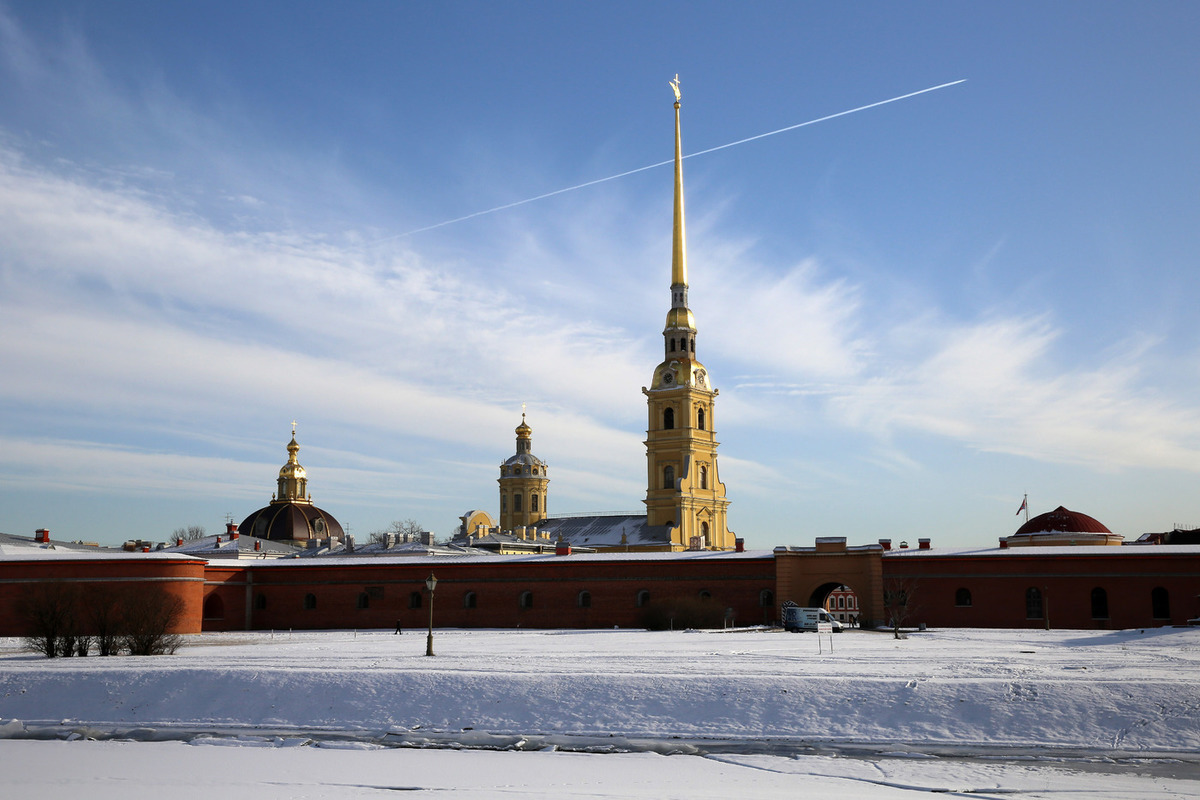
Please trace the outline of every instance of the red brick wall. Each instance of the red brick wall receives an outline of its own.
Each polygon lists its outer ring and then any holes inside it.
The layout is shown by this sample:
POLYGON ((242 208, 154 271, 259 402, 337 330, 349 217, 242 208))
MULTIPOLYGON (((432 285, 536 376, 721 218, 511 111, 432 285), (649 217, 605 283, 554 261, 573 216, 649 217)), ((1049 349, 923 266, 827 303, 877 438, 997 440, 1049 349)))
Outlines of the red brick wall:
POLYGON ((20 601, 32 587, 49 582, 65 582, 78 588, 86 602, 87 594, 103 588, 152 583, 183 600, 183 613, 174 633, 198 633, 201 629, 201 609, 204 575, 204 562, 196 559, 141 558, 137 553, 122 557, 91 560, 46 558, 27 560, 0 560, 0 636, 26 636, 19 608, 20 601))
POLYGON ((431 570, 437 574, 434 615, 434 627, 465 627, 602 628, 639 626, 642 611, 636 604, 638 592, 648 591, 652 600, 673 597, 696 597, 705 590, 719 606, 734 609, 734 624, 758 624, 775 618, 774 609, 760 607, 760 592, 774 591, 775 570, 772 556, 758 558, 597 561, 574 560, 569 557, 534 560, 461 563, 398 563, 289 561, 210 565, 206 575, 206 596, 218 596, 225 612, 222 619, 205 619, 205 630, 365 628, 393 628, 398 620, 405 629, 426 628, 429 610, 425 581, 431 570), (527 591, 533 595, 532 608, 520 608, 520 596, 527 591), (590 592, 591 608, 579 607, 579 593, 590 592), (466 608, 463 600, 469 591, 476 595, 476 608, 466 608), (315 596, 316 608, 304 608, 306 594, 315 596), (357 607, 361 593, 368 594, 368 608, 357 607), (419 594, 420 606, 412 609, 410 599, 414 592, 419 594), (258 597, 265 598, 265 607, 258 608, 258 597), (247 622, 247 593, 251 611, 247 622))
POLYGON ((1200 547, 1194 554, 1158 551, 1152 546, 1124 546, 1119 553, 1100 555, 1046 555, 1034 547, 987 556, 884 557, 883 577, 911 581, 916 609, 909 615, 908 624, 924 622, 931 626, 1043 628, 1048 614, 1051 628, 1081 629, 1150 627, 1181 623, 1200 614, 1197 596, 1200 591, 1200 547), (1170 619, 1156 619, 1152 612, 1151 593, 1157 586, 1168 590, 1170 619), (1025 598, 1028 587, 1037 587, 1043 594, 1044 616, 1027 619, 1025 598), (1092 590, 1101 587, 1107 595, 1108 617, 1097 619, 1092 616, 1092 590), (957 589, 965 588, 971 593, 971 606, 963 607, 954 604, 957 589))

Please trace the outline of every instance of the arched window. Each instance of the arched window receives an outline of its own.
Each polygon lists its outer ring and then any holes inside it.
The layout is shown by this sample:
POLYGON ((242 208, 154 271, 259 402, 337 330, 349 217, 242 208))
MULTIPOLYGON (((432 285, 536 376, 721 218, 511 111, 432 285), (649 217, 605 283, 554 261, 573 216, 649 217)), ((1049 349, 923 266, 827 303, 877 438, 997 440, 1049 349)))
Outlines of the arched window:
POLYGON ((365 592, 363 592, 358 595, 356 608, 361 609, 365 609, 369 608, 369 595, 365 592))
POLYGON ((962 607, 970 607, 972 604, 972 598, 970 590, 966 588, 958 588, 955 593, 955 606, 962 607))
POLYGON ((673 489, 675 486, 675 474, 673 466, 668 465, 663 468, 663 489, 673 489))
POLYGON ((502 492, 501 495, 501 511, 503 512, 507 510, 507 495, 502 492))
POLYGON ((708 489, 708 471, 706 466, 700 466, 700 489, 708 489))
POLYGON ((772 607, 774 604, 774 595, 772 590, 768 589, 764 589, 760 591, 759 598, 759 603, 760 607, 772 607))
POLYGON ((214 619, 218 620, 224 618, 224 613, 223 602, 220 596, 211 593, 205 600, 203 606, 203 619, 214 619))
POLYGON ((697 425, 699 430, 706 430, 706 425, 705 410, 702 408, 698 410, 697 417, 697 425))
POLYGON ((675 352, 676 350, 676 342, 673 338, 670 341, 670 352, 675 352))
POLYGON ((682 337, 679 341, 681 350, 687 352, 687 339, 682 337))
POLYGON ((643 607, 650 602, 650 594, 648 590, 640 590, 637 594, 635 603, 637 608, 643 607))
POLYGON ((670 430, 674 428, 674 412, 672 408, 666 408, 663 413, 663 429, 670 430))
POLYGON ((519 608, 524 609, 531 609, 533 606, 533 594, 529 590, 521 593, 519 600, 519 608))
POLYGON ((577 601, 578 607, 583 608, 590 608, 592 603, 591 594, 587 591, 582 591, 578 594, 577 601))
POLYGON ((256 596, 255 605, 256 610, 265 610, 267 607, 267 599, 265 594, 260 593, 256 596))
POLYGON ((1041 619, 1043 615, 1042 593, 1037 587, 1029 587, 1025 593, 1026 609, 1026 615, 1027 619, 1041 619))
POLYGON ((1093 619, 1109 619, 1107 595, 1106 590, 1100 587, 1096 587, 1091 592, 1091 615, 1093 619))
POLYGON ((409 600, 409 609, 420 609, 422 606, 422 595, 420 591, 414 591, 410 593, 409 600))
POLYGON ((317 602, 315 595, 311 593, 305 595, 303 602, 303 608, 307 610, 311 610, 316 608, 317 602))
POLYGON ((513 512, 521 512, 523 504, 522 503, 522 495, 519 493, 514 493, 513 498, 513 512))
POLYGON ((698 594, 699 599, 702 601, 707 601, 711 600, 712 594, 707 590, 701 590, 698 594))
POLYGON ((463 603, 463 607, 467 609, 473 609, 477 607, 477 596, 475 592, 468 591, 464 594, 463 603))
POLYGON ((537 493, 533 493, 531 496, 531 512, 538 512, 539 508, 539 497, 537 493))
POLYGON ((1157 620, 1169 620, 1171 617, 1168 591, 1162 587, 1157 587, 1151 591, 1152 611, 1152 617, 1157 620))
POLYGON ((706 544, 708 543, 709 530, 709 526, 707 522, 701 522, 700 531, 701 536, 706 544))
POLYGON ((839 595, 837 599, 837 606, 840 610, 845 608, 845 595, 839 595))
POLYGON ((695 352, 695 346, 694 339, 690 339, 690 348, 691 352, 695 352))

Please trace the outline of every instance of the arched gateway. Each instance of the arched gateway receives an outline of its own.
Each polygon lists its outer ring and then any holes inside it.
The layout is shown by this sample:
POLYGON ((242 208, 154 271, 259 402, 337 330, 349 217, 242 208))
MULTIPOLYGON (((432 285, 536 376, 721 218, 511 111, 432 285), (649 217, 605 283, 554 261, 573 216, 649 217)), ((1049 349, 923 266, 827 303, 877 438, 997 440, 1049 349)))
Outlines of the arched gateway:
POLYGON ((777 591, 776 603, 792 602, 802 606, 819 606, 839 586, 851 586, 858 599, 858 620, 864 627, 884 622, 882 562, 883 547, 878 544, 847 547, 845 537, 818 537, 814 547, 775 547, 777 591))

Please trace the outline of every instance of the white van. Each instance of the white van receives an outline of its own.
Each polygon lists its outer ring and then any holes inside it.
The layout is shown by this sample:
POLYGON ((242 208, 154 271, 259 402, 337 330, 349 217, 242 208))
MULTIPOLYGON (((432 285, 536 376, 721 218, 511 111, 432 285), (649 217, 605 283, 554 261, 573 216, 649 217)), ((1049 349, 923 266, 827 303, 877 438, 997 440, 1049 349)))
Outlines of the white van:
POLYGON ((834 618, 823 608, 808 608, 796 606, 783 606, 783 623, 785 631, 791 632, 818 631, 818 623, 829 623, 833 632, 842 632, 843 628, 842 624, 834 618))

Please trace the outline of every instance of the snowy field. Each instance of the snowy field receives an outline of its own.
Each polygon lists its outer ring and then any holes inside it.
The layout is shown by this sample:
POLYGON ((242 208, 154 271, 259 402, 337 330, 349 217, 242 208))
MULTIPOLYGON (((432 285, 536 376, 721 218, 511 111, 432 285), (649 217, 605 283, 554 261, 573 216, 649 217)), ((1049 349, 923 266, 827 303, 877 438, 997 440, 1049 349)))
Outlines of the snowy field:
POLYGON ((174 656, 47 660, 21 652, 16 640, 0 640, 0 773, 6 796, 152 797, 295 798, 452 794, 456 797, 667 798, 749 797, 910 798, 927 792, 992 797, 1194 798, 1200 796, 1200 629, 1111 632, 953 630, 918 633, 898 642, 885 633, 850 631, 833 637, 761 631, 651 633, 639 631, 437 631, 434 658, 424 658, 425 633, 353 632, 206 634, 194 637, 174 656))

